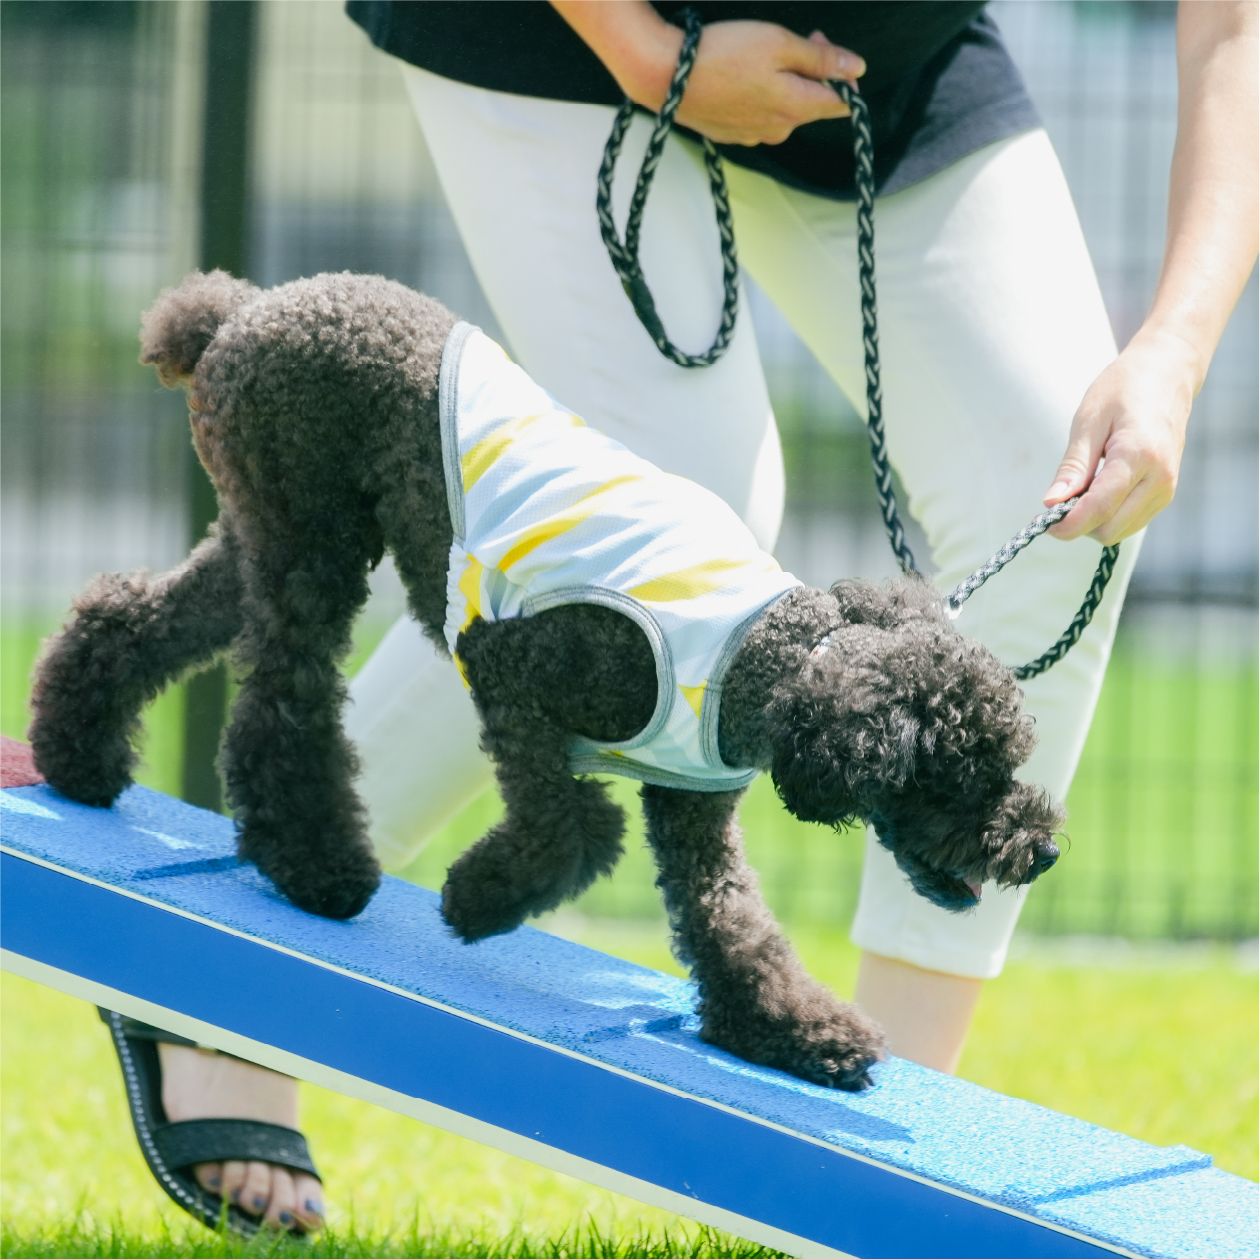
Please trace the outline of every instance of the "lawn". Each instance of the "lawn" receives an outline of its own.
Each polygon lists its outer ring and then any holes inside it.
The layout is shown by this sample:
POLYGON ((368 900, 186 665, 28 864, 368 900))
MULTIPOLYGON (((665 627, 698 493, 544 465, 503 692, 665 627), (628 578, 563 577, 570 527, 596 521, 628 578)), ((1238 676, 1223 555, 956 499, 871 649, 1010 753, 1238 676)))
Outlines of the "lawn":
MULTIPOLYGON (((1068 948, 1024 935, 1017 958, 986 988, 960 1074, 978 1083, 1161 1144, 1185 1144, 1211 1153, 1220 1168, 1257 1178, 1257 999, 1254 957, 1227 945, 1068 948)), ((437 1256, 568 1259, 747 1257, 759 1252, 675 1218, 393 1114, 307 1086, 304 1122, 328 1179, 332 1241, 321 1244, 329 1255, 437 1256)), ((118 1071, 104 1029, 85 1005, 24 980, 4 976, 1 1037, 4 1104, 0 1129, 6 1256, 109 1256, 113 1259, 234 1251, 195 1229, 155 1188, 134 1145, 118 1071)), ((1128 871, 1182 881, 1236 868, 1240 832, 1254 845, 1254 782, 1238 768, 1251 745, 1220 734, 1247 704, 1254 723, 1254 672, 1216 685, 1150 672, 1136 679, 1146 707, 1133 709, 1134 676, 1106 691, 1073 799, 1072 850, 1060 864, 1065 897, 1128 871), (1184 757, 1187 713, 1201 733, 1180 784, 1154 782, 1164 802, 1118 830, 1107 790, 1132 787, 1172 752, 1184 757), (1162 835, 1190 834, 1205 849, 1189 862, 1169 839, 1136 863, 1129 838, 1138 822, 1162 835), (1177 799, 1216 809, 1213 825, 1167 813, 1177 799), (1117 778, 1114 755, 1125 739, 1130 746, 1129 778, 1117 778), (1212 807, 1204 781, 1234 786, 1212 807), (1151 747, 1156 726, 1172 736, 1151 747)), ((809 969, 843 995, 852 992, 857 956, 841 930, 856 884, 861 839, 794 823, 761 779, 742 811, 752 856, 809 969)), ((621 868, 549 928, 645 965, 677 972, 668 953, 647 854, 634 834, 621 868)), ((450 858, 494 819, 498 803, 488 795, 439 835, 405 874, 421 883, 439 885, 450 858)), ((145 782, 170 791, 176 783, 180 696, 176 690, 151 709, 145 782)), ((21 735, 26 675, 36 639, 5 635, 2 730, 21 735)), ((623 801, 633 804, 633 786, 620 784, 623 801)))

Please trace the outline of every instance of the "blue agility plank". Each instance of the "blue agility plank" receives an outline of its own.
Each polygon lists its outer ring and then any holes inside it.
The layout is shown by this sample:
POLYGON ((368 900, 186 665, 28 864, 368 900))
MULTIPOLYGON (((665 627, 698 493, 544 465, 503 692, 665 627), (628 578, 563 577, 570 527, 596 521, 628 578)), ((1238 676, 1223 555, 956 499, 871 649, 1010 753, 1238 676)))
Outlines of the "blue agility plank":
POLYGON ((96 1003, 798 1256, 870 1259, 1081 1259, 1106 1252, 1166 1259, 1255 1259, 1258 1185, 1212 1168, 1210 1157, 1183 1146, 1156 1147, 895 1059, 875 1068, 876 1087, 858 1095, 829 1090, 739 1060, 698 1040, 691 985, 528 928, 469 946, 452 939, 440 919, 434 893, 388 878, 366 911, 350 923, 321 919, 290 906, 254 868, 236 861, 232 823, 142 788, 131 788, 110 811, 85 808, 38 785, 2 791, 4 968, 96 1003))

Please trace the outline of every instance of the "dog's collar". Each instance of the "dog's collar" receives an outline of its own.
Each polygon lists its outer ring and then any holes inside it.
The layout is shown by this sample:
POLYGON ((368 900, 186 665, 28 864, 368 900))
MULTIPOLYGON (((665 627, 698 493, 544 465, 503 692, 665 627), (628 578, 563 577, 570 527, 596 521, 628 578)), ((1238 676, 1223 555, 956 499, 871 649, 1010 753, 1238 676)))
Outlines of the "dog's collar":
POLYGON ((832 631, 822 638, 812 649, 809 655, 809 660, 815 660, 825 653, 834 642, 836 632, 832 631))

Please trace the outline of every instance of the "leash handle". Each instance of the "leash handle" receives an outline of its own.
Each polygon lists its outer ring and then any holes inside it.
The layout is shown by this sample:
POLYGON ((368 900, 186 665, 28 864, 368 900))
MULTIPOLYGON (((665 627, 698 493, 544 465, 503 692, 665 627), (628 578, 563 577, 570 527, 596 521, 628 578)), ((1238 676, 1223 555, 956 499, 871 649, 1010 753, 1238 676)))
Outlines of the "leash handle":
POLYGON ((723 274, 723 303, 718 331, 708 351, 694 356, 680 349, 667 335, 644 276, 639 259, 640 236, 647 197, 695 60, 703 25, 695 9, 687 8, 681 14, 685 24, 684 41, 670 87, 656 120, 638 176, 629 211, 624 240, 619 236, 612 212, 612 183, 617 159, 636 106, 628 97, 619 109, 602 158, 597 184, 596 210, 602 237, 613 265, 638 318, 661 353, 679 366, 691 368, 709 366, 723 356, 734 334, 738 311, 738 264, 729 197, 720 156, 709 139, 702 137, 705 165, 713 198, 720 243, 723 274))
POLYGON ((1020 682, 1035 677, 1044 672, 1064 657, 1079 640, 1101 602, 1105 589, 1112 576, 1120 551, 1119 544, 1104 546, 1093 580, 1084 601, 1070 624, 1054 645, 1035 660, 1024 665, 1011 668, 1013 674, 1020 682))
MULTIPOLYGON (((991 577, 1001 570, 1035 539, 1068 514, 1082 496, 1077 495, 1048 509, 1036 517, 978 569, 957 585, 945 601, 952 620, 958 616, 965 601, 991 577)), ((1120 548, 1117 544, 1104 547, 1099 563, 1084 601, 1067 629, 1051 647, 1034 661, 1012 668, 1013 676, 1022 681, 1038 676, 1060 660, 1076 643, 1092 619, 1114 570, 1120 548)))

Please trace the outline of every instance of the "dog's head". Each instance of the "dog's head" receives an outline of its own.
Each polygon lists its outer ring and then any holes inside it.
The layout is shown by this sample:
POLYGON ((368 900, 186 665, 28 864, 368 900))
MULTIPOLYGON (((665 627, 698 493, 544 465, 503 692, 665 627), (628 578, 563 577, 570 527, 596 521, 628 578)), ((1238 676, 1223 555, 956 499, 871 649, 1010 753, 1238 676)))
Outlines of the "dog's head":
POLYGON ((772 776, 783 803, 800 819, 838 826, 860 819, 870 824, 919 894, 940 907, 957 911, 975 907, 986 880, 1008 887, 1030 883, 1053 864, 1059 855, 1053 837, 1064 816, 1041 790, 1016 781, 1013 772, 1026 761, 1035 743, 1031 719, 1021 712, 1022 695, 1012 675, 985 647, 956 633, 933 590, 922 582, 900 581, 884 588, 851 582, 835 589, 846 624, 832 632, 799 673, 778 687, 771 705, 772 776))

